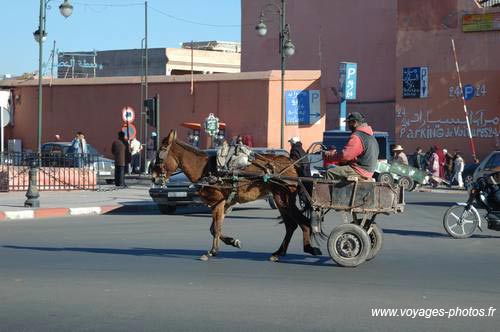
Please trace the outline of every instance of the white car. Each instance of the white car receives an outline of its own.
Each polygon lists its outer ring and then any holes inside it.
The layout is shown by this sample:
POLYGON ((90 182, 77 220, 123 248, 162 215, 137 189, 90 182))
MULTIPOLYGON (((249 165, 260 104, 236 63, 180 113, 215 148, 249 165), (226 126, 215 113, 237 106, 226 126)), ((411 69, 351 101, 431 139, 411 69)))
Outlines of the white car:
POLYGON ((477 181, 477 179, 490 173, 492 173, 495 168, 500 167, 500 150, 497 150, 492 152, 485 158, 484 158, 476 169, 473 174, 473 181, 477 181))

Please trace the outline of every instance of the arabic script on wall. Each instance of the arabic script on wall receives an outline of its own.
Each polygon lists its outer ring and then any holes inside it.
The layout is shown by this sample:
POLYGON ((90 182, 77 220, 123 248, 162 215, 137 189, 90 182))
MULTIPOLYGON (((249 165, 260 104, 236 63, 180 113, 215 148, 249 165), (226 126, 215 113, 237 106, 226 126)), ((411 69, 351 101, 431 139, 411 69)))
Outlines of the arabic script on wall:
MULTIPOLYGON (((402 108, 396 111, 397 120, 400 124, 399 133, 399 138, 406 139, 432 139, 462 137, 468 137, 467 120, 463 117, 449 118, 447 117, 441 118, 430 110, 422 110, 409 113, 406 109, 402 108)), ((482 138, 498 138, 500 129, 500 120, 499 116, 488 116, 488 112, 483 110, 469 112, 469 121, 473 137, 482 138)))

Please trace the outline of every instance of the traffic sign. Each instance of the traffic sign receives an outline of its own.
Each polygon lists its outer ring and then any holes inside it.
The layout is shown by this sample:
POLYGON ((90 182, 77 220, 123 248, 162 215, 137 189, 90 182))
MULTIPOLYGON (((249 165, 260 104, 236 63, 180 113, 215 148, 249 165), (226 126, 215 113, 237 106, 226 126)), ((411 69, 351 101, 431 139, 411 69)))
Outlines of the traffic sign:
POLYGON ((135 114, 134 109, 128 106, 122 109, 122 118, 123 122, 125 122, 132 123, 135 119, 135 114))
POLYGON ((206 132, 209 136, 213 136, 219 132, 219 119, 216 117, 215 117, 213 113, 210 113, 208 117, 205 119, 204 126, 206 132))
POLYGON ((10 122, 10 113, 6 108, 0 107, 0 109, 2 113, 2 120, 0 125, 3 127, 7 126, 10 122))
POLYGON ((137 133, 136 127, 132 124, 130 123, 128 124, 123 124, 121 131, 125 133, 125 137, 129 139, 132 139, 136 137, 137 133))

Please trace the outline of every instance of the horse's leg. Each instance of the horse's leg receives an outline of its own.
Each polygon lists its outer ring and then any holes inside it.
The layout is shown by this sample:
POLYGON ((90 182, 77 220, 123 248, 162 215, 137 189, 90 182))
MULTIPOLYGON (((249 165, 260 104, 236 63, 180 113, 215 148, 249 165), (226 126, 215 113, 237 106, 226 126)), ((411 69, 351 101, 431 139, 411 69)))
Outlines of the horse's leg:
POLYGON ((211 207, 212 211, 212 223, 210 228, 210 232, 213 237, 212 247, 206 254, 201 256, 200 260, 206 261, 209 257, 217 255, 219 247, 219 240, 221 235, 221 231, 224 214, 224 205, 219 203, 215 204, 217 205, 211 207))
POLYGON ((297 223, 289 216, 285 201, 286 199, 284 192, 280 191, 279 192, 273 193, 273 197, 282 217, 283 221, 285 225, 286 233, 284 238, 278 250, 271 255, 270 260, 275 262, 279 260, 279 256, 280 257, 285 255, 293 234, 297 227, 297 223))
POLYGON ((311 235, 312 229, 311 231, 310 221, 302 213, 294 203, 293 206, 290 206, 289 211, 293 218, 301 229, 303 233, 303 248, 304 252, 311 254, 315 256, 322 255, 322 253, 320 249, 311 245, 311 235))
POLYGON ((286 233, 284 238, 278 250, 271 255, 270 260, 274 262, 278 261, 280 257, 286 255, 287 250, 292 237, 294 232, 298 226, 296 222, 288 216, 286 209, 280 208, 280 212, 283 218, 283 221, 285 225, 286 233))
POLYGON ((304 252, 314 255, 323 255, 320 249, 311 245, 311 231, 310 222, 301 212, 296 205, 295 200, 295 193, 286 192, 288 193, 281 192, 275 199, 278 205, 282 203, 280 210, 286 229, 286 234, 281 246, 272 256, 270 260, 277 261, 279 256, 285 255, 290 241, 293 234, 298 225, 301 229, 303 233, 303 248, 304 252))
POLYGON ((242 247, 241 242, 239 239, 235 239, 231 237, 221 234, 220 236, 220 240, 226 244, 237 248, 241 248, 242 247))

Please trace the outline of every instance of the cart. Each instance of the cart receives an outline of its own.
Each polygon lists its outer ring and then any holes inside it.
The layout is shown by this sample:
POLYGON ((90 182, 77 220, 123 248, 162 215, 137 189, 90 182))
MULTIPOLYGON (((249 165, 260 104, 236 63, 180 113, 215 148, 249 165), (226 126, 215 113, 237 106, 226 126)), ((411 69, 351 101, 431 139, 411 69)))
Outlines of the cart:
POLYGON ((374 222, 378 214, 390 214, 404 212, 404 190, 401 186, 371 181, 359 181, 355 178, 344 181, 338 181, 322 179, 299 178, 299 186, 305 189, 303 181, 312 181, 311 195, 305 191, 311 207, 310 217, 313 235, 321 238, 328 239, 327 243, 330 256, 337 264, 347 267, 354 267, 374 258, 382 247, 383 235, 381 228, 374 222), (334 227, 329 235, 323 234, 322 225, 324 221, 324 216, 331 210, 341 212, 344 220, 343 224, 334 227))
POLYGON ((410 191, 414 190, 417 184, 421 185, 425 185, 429 181, 429 177, 427 173, 414 167, 408 165, 404 165, 399 163, 390 163, 379 161, 376 168, 375 173, 378 174, 377 178, 379 182, 392 184, 394 182, 398 183, 402 187, 406 190, 410 191))

